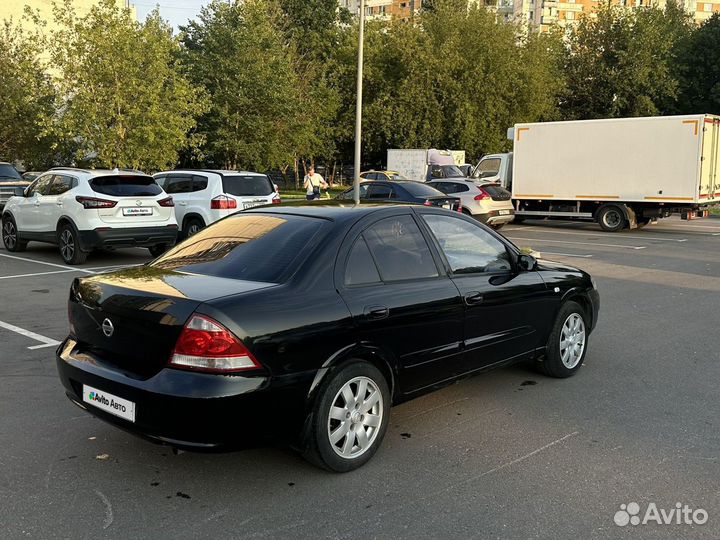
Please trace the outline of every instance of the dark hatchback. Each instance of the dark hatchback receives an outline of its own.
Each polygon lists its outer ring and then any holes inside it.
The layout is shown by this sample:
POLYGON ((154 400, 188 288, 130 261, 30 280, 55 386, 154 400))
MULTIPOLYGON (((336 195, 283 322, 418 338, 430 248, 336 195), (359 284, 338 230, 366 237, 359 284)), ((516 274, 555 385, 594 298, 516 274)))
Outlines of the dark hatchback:
POLYGON ((332 201, 250 210, 222 219, 145 266, 74 280, 69 297, 70 334, 57 351, 57 367, 68 397, 81 408, 130 432, 180 448, 203 450, 250 446, 280 440, 295 445, 310 461, 334 471, 354 470, 372 457, 387 430, 389 407, 473 373, 519 360, 534 360, 547 375, 566 378, 580 369, 587 350, 588 337, 598 318, 599 296, 588 273, 523 255, 509 241, 465 215, 432 207, 408 205, 346 205, 332 201))
MULTIPOLYGON (((428 184, 409 180, 402 181, 369 181, 360 183, 360 200, 367 202, 401 202, 419 204, 426 206, 434 206, 450 210, 461 211, 461 206, 459 197, 449 196, 436 188, 428 184)), ((352 201, 354 197, 354 189, 352 188, 340 194, 336 199, 344 201, 352 201)))

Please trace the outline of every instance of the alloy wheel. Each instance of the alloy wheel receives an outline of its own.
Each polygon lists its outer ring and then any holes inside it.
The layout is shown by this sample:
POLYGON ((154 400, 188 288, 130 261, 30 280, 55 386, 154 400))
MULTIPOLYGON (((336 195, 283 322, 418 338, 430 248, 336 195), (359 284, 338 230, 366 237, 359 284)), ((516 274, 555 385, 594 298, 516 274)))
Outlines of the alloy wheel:
POLYGON ((200 231, 200 227, 198 224, 194 223, 188 227, 187 235, 188 237, 192 236, 196 234, 200 231))
POLYGON ((586 337, 585 325, 582 316, 577 313, 572 313, 566 319, 562 327, 559 345, 561 360, 565 367, 569 369, 575 368, 582 358, 585 349, 586 337))
POLYGON ((3 230, 2 237, 4 244, 8 250, 13 250, 17 243, 17 234, 14 223, 8 219, 3 225, 3 230))
POLYGON ((327 433, 333 450, 340 456, 347 459, 353 459, 360 456, 372 447, 380 431, 383 415, 383 399, 380 390, 375 382, 368 377, 360 376, 352 379, 343 385, 334 398, 329 413, 327 427, 327 433))
POLYGON ((71 231, 67 229, 62 231, 60 239, 60 249, 62 257, 66 261, 71 261, 75 253, 75 243, 74 238, 71 231))

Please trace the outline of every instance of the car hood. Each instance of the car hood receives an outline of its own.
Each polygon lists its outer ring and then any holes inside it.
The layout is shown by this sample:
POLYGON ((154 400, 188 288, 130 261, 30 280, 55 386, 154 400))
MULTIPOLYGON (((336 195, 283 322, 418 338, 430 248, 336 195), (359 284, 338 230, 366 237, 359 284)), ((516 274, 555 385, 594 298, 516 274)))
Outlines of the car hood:
POLYGON ((582 271, 577 268, 560 262, 547 260, 543 259, 537 259, 537 266, 538 270, 542 270, 564 272, 572 272, 581 273, 582 271))

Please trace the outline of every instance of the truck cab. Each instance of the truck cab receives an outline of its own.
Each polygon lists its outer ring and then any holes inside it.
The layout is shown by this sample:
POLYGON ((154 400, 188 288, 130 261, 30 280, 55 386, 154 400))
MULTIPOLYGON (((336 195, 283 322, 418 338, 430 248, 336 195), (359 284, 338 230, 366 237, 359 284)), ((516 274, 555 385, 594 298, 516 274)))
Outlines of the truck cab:
POLYGON ((512 184, 513 153, 494 154, 486 155, 480 160, 474 169, 471 176, 473 179, 477 179, 489 182, 494 182, 498 183, 504 188, 511 192, 512 184))

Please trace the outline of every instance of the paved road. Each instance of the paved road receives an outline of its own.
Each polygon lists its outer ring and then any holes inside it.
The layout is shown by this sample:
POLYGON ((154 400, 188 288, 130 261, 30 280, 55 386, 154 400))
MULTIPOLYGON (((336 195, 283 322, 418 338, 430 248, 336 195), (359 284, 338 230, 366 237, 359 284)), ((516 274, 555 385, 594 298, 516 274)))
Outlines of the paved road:
MULTIPOLYGON (((31 349, 66 336, 66 293, 73 277, 117 265, 137 264, 148 260, 147 251, 135 250, 91 256, 80 271, 67 271, 52 248, 34 244, 17 260, 0 248, 0 372, 0 538, 19 538, 394 538, 553 538, 720 538, 720 437, 718 433, 720 364, 718 329, 720 278, 720 219, 688 222, 667 220, 643 230, 617 234, 602 233, 594 225, 529 222, 502 230, 520 246, 530 246, 552 257, 592 271, 602 294, 601 318, 582 371, 569 381, 544 378, 524 364, 475 377, 395 408, 383 447, 365 468, 345 475, 333 475, 311 467, 289 450, 271 448, 220 455, 174 454, 95 420, 66 400, 55 373, 52 346, 31 349), (641 518, 650 502, 669 512, 678 501, 709 513, 706 525, 614 525, 613 515, 630 502, 640 503, 641 518), (8 329, 8 324, 39 335, 47 342, 8 329)), ((242 418, 226 418, 230 429, 242 429, 242 418)))

